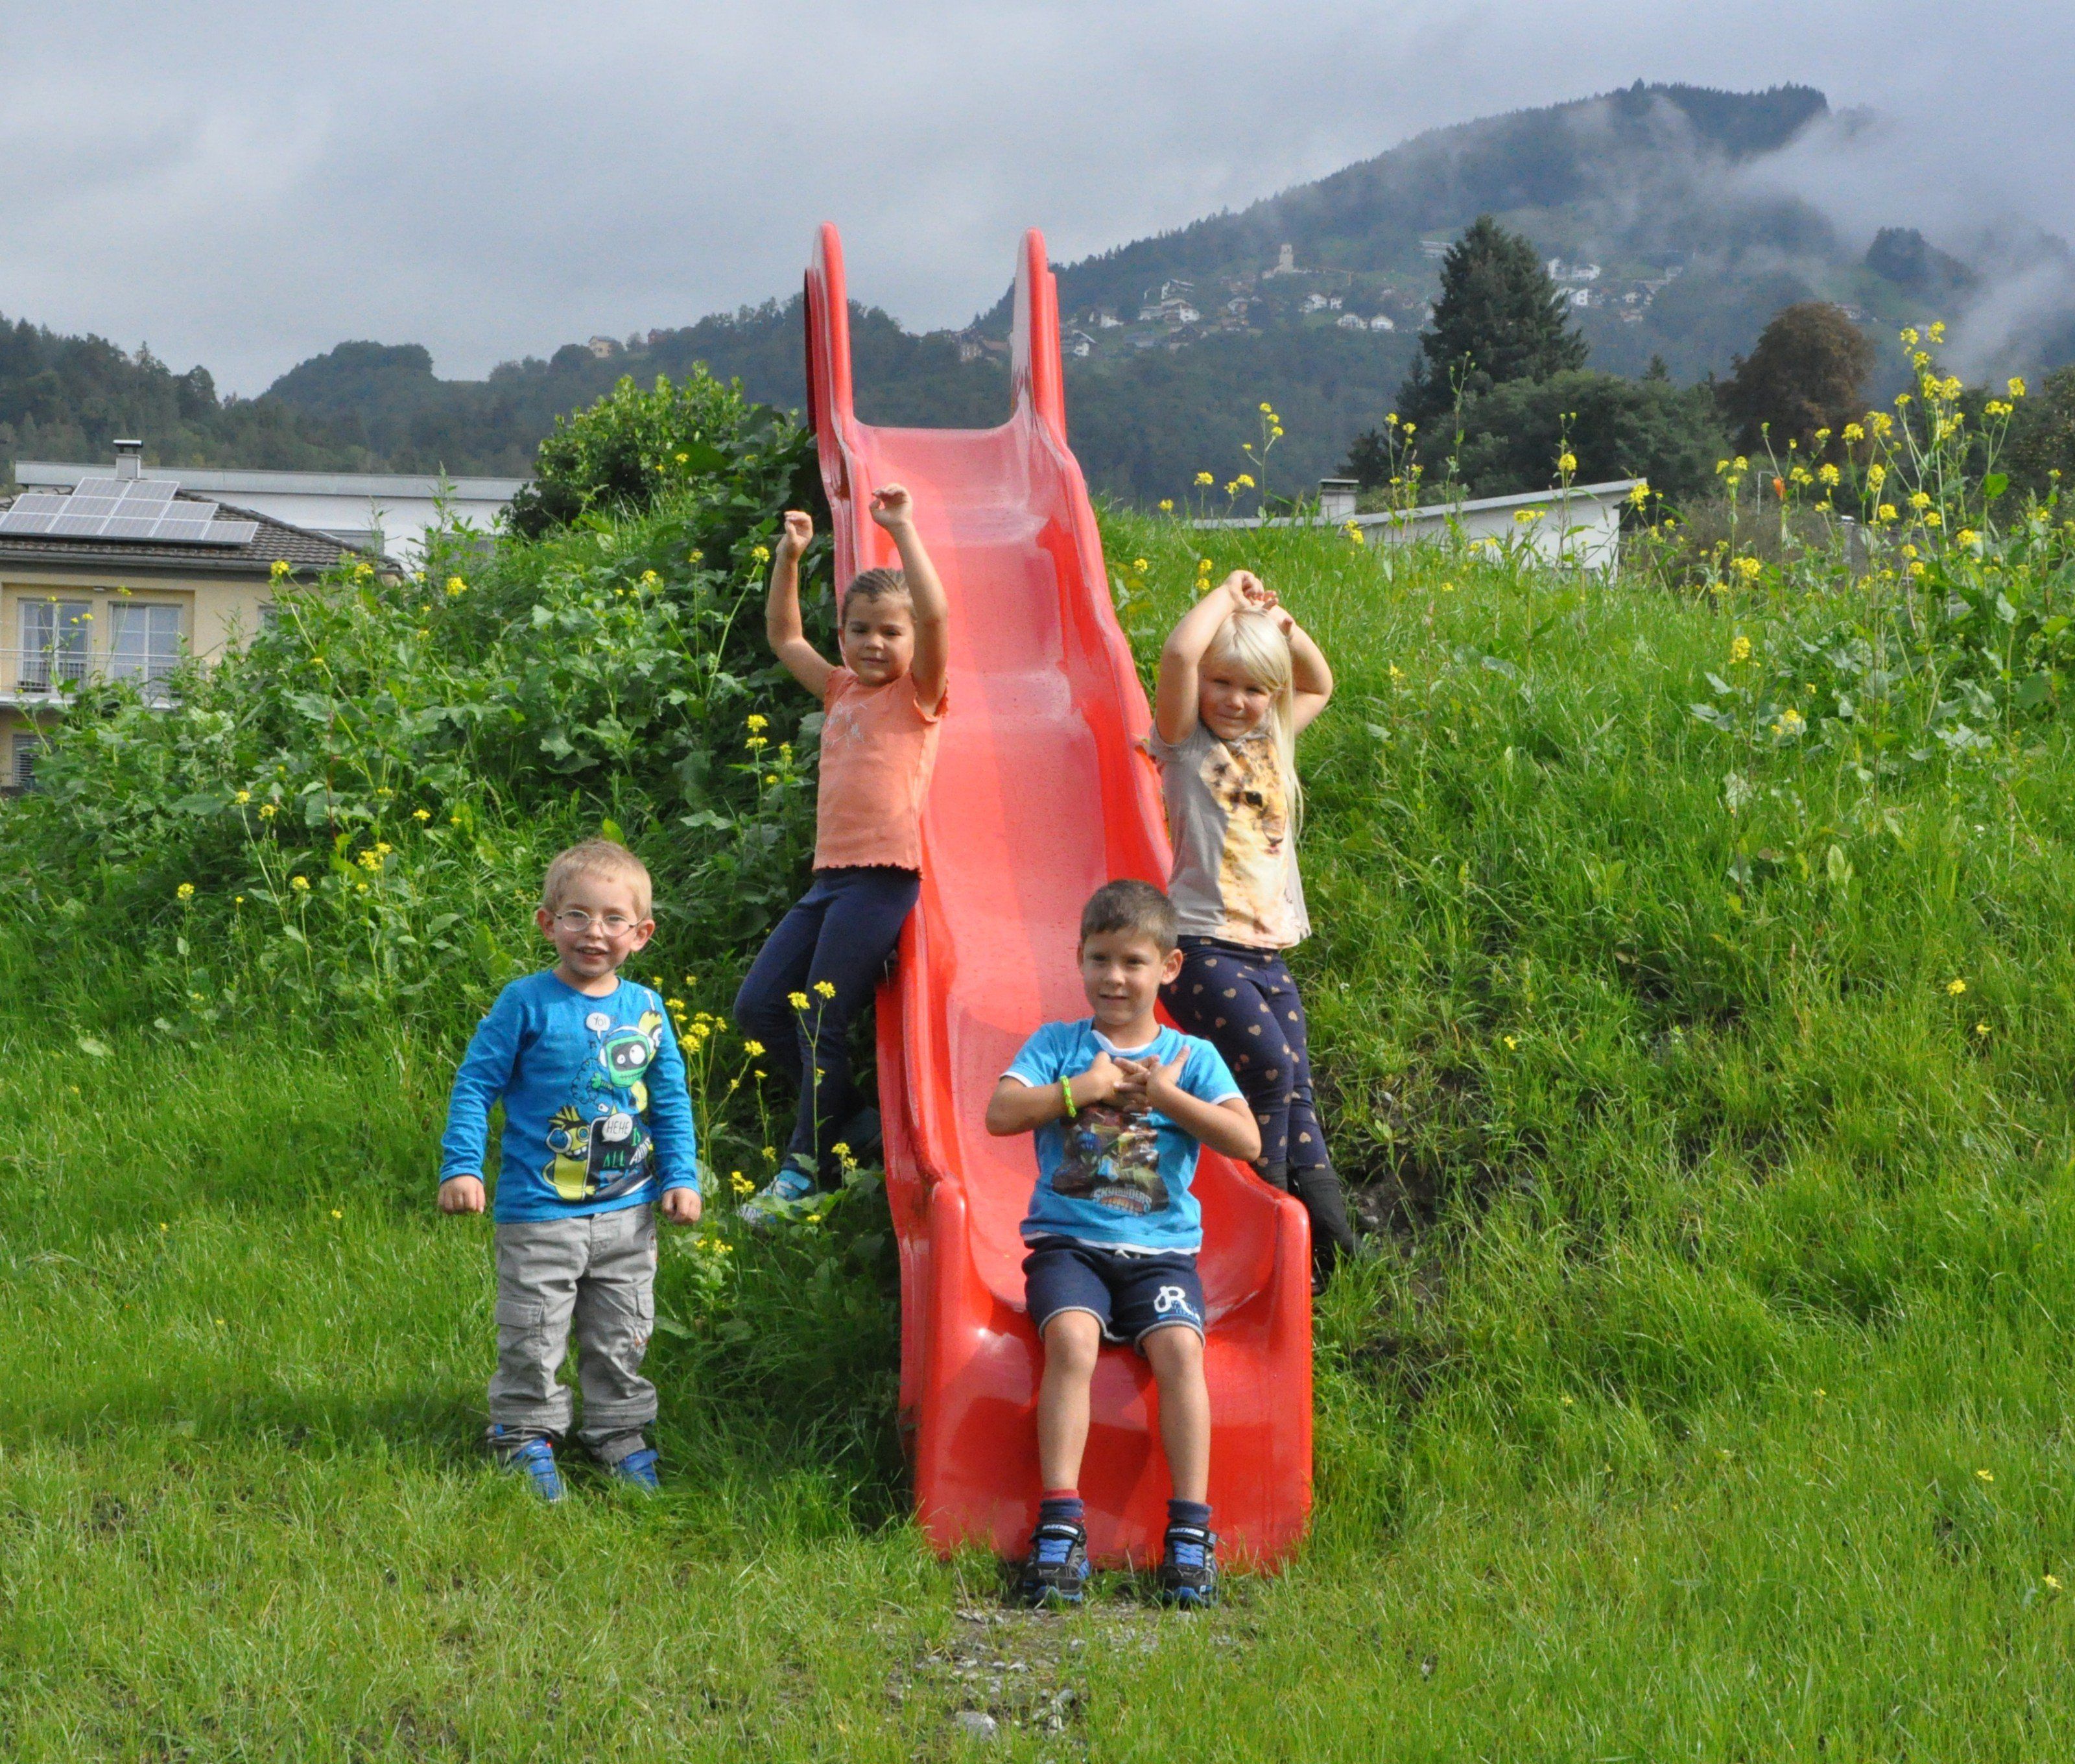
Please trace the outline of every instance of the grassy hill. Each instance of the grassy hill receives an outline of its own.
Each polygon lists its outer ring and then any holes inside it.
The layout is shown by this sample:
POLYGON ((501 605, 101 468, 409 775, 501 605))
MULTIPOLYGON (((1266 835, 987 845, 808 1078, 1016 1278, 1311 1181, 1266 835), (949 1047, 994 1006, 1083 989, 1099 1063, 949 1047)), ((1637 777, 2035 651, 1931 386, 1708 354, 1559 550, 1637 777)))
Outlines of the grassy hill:
MULTIPOLYGON (((1320 1309, 1316 1526, 1300 1559, 1192 1621, 1149 1611, 1124 1578, 1072 1617, 1006 1614, 992 1563, 932 1561, 904 1523, 884 1215, 867 1182, 819 1228, 773 1247, 715 1224, 667 1240, 651 1367, 663 1389, 666 1493, 642 1505, 586 1483, 564 1510, 540 1509, 473 1456, 494 1335, 487 1229, 432 1212, 433 1145, 458 1037, 524 943, 526 882, 542 850, 611 813, 664 876, 663 975, 694 1009, 722 1009, 755 934, 735 897, 797 879, 801 793, 726 759, 752 709, 789 740, 801 696, 751 666, 729 608, 754 602, 754 567, 686 561, 685 507, 481 562, 441 604, 367 583, 278 629, 176 739, 114 716, 94 762, 168 797, 147 841, 99 795, 60 801, 93 862, 64 855, 48 803, 0 810, 0 959, 12 998, 0 1099, 0 1246, 18 1320, 0 1351, 0 1734, 10 1758, 960 1756, 958 1711, 998 1718, 1004 1757, 1298 1758, 1821 1756, 2028 1760, 2065 1750, 2075 1538, 2068 1394, 2075 1295, 2075 1124, 2065 1052, 2075 1036, 2075 751, 2054 685, 2019 690, 1946 623, 1956 600, 2011 643, 2066 598, 2064 554, 2012 539, 1941 554, 1928 598, 1791 557, 1694 597, 1634 567, 1605 586, 1502 555, 1370 551, 1325 531, 1209 534, 1126 516, 1108 526, 1127 624, 1146 666, 1199 568, 1259 567, 1319 634, 1340 677, 1336 705, 1305 741, 1307 877, 1319 934, 1298 953, 1336 1153, 1385 1230, 1320 1309), (747 832, 735 847, 661 793, 673 760, 547 706, 582 696, 589 669, 627 729, 681 732, 685 792, 747 832), (292 807, 226 846, 193 830, 242 824, 234 785, 292 807), (528 604, 554 647, 494 637, 528 604), (532 706, 523 766, 506 710, 532 706), (1926 648, 1891 644, 1910 606, 1926 648)), ((754 1079, 722 1108, 708 1155, 762 1171, 754 1079)), ((723 1028, 700 1076, 754 1070, 723 1028)))

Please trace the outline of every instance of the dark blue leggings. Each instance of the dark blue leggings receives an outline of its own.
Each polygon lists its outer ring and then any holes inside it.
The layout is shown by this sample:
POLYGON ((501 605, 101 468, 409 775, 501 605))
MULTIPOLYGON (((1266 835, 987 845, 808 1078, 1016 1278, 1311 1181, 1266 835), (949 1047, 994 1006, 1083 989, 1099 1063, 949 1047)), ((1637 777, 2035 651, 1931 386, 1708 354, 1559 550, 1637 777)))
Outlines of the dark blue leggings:
POLYGON ((920 877, 913 871, 888 866, 818 870, 810 888, 772 933, 739 988, 733 1012, 740 1032, 764 1043, 770 1060, 800 1088, 796 1124, 786 1151, 814 1162, 828 1179, 837 1173, 831 1147, 859 1106, 849 1058, 849 1032, 854 1018, 868 1004, 919 893, 920 877), (794 993, 806 996, 804 1010, 791 1002, 794 993))
POLYGON ((1295 982, 1276 952, 1190 936, 1182 939, 1183 965, 1175 981, 1162 989, 1162 1001, 1181 1029, 1211 1042, 1222 1055, 1257 1118, 1261 1140, 1261 1166, 1285 1165, 1292 1173, 1324 1166, 1331 1162, 1315 1104, 1305 1017, 1295 982))

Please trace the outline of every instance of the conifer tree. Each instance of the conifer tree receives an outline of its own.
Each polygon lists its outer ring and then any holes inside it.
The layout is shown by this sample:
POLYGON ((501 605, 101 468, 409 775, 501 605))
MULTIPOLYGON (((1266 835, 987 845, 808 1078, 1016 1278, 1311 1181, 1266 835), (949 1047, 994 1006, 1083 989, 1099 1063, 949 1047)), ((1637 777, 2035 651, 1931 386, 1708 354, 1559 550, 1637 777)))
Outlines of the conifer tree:
POLYGON ((1587 342, 1570 328, 1568 307, 1529 241, 1483 214, 1452 245, 1442 263, 1439 296, 1421 339, 1421 351, 1400 393, 1399 413, 1424 428, 1455 405, 1459 386, 1465 403, 1498 385, 1521 379, 1539 381, 1584 365, 1588 352, 1587 342))

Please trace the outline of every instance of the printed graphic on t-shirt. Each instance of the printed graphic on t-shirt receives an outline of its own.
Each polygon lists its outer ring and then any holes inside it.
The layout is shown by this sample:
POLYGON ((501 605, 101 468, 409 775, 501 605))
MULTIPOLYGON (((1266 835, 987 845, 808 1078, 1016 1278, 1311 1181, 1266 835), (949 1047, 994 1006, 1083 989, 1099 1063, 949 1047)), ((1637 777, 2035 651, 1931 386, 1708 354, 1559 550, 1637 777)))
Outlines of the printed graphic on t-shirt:
POLYGON ((1226 817, 1219 883, 1229 934, 1275 938, 1282 934, 1290 915, 1286 874, 1289 826, 1288 800, 1273 743, 1258 739, 1234 743, 1220 740, 1210 745, 1199 762, 1199 776, 1226 817))
POLYGON ((611 1199, 648 1182, 653 1144, 644 1120, 649 1098, 644 1077, 660 1046, 664 1018, 650 1008, 632 1025, 618 1023, 605 1010, 592 1010, 584 1018, 584 1029, 593 1038, 593 1050, 577 1086, 577 1095, 553 1115, 545 1141, 549 1158, 541 1174, 565 1202, 611 1199))
POLYGON ((1051 1180, 1054 1193, 1065 1197, 1089 1200, 1112 1211, 1141 1215, 1167 1207, 1170 1195, 1159 1172, 1158 1130, 1146 1114, 1128 1114, 1104 1104, 1085 1105, 1073 1120, 1063 1124, 1064 1150, 1051 1180))

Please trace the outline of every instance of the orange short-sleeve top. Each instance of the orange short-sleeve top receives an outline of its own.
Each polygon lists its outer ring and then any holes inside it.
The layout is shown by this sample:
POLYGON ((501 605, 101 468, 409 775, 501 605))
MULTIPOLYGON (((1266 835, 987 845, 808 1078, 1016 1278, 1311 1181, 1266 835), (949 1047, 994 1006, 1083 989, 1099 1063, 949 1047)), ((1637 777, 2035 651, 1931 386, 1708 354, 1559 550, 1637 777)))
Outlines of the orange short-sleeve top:
POLYGON ((935 754, 945 701, 941 696, 934 711, 922 710, 911 673, 878 687, 867 687, 845 666, 833 670, 823 694, 825 718, 821 733, 815 869, 888 865, 919 871, 922 867, 919 821, 935 754))

